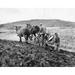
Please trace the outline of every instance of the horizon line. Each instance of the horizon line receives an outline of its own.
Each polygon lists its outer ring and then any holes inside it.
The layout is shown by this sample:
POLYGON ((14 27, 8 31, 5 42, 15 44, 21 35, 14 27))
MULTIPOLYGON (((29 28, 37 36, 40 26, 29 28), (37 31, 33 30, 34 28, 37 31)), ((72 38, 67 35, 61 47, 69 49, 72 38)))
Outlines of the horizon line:
POLYGON ((68 22, 73 22, 74 24, 74 21, 65 20, 61 19, 39 19, 35 18, 37 19, 33 19, 23 20, 19 20, 8 22, 4 23, 0 23, 0 25, 3 24, 16 23, 14 22, 26 21, 38 20, 56 20, 68 22))

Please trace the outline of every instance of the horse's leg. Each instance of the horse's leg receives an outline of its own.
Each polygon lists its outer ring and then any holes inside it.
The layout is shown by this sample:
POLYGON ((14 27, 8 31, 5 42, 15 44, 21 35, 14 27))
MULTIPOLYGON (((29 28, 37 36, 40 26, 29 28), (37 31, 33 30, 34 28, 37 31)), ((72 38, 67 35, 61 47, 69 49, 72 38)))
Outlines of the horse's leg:
POLYGON ((23 35, 25 39, 25 40, 27 44, 27 35, 23 35))
POLYGON ((28 43, 28 37, 30 36, 26 35, 26 43, 28 43))
POLYGON ((34 34, 34 43, 36 43, 36 34, 34 34))
POLYGON ((40 36, 38 39, 39 46, 41 46, 40 42, 41 43, 40 41, 40 36))
POLYGON ((41 39, 41 35, 39 34, 38 34, 38 45, 41 46, 41 41, 42 43, 41 39))
POLYGON ((39 39, 40 39, 38 35, 37 38, 36 36, 37 42, 36 42, 40 47, 40 43, 39 39))
POLYGON ((42 46, 46 45, 45 44, 45 34, 43 34, 42 37, 42 46))
POLYGON ((36 34, 34 34, 35 38, 36 41, 36 34))
POLYGON ((23 36, 26 42, 26 36, 24 34, 23 36))
POLYGON ((20 39, 20 41, 18 42, 22 42, 21 36, 19 37, 20 39))
POLYGON ((33 35, 29 36, 30 41, 32 41, 32 39, 33 35))
POLYGON ((28 36, 26 34, 26 43, 28 43, 28 36))
POLYGON ((41 35, 42 41, 41 45, 42 44, 43 47, 44 41, 43 35, 41 35))

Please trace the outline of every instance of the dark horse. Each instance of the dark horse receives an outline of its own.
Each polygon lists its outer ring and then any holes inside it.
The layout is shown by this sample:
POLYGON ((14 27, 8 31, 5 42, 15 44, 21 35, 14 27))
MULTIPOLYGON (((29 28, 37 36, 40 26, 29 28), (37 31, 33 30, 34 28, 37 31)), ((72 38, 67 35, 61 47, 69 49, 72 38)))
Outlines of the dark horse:
POLYGON ((28 37, 29 39, 31 34, 32 35, 36 36, 36 33, 38 33, 40 29, 39 26, 31 26, 31 28, 30 29, 25 27, 26 28, 22 28, 18 29, 17 25, 16 28, 16 32, 20 39, 20 42, 22 42, 21 37, 24 37, 26 41, 27 44, 28 42, 28 37))
POLYGON ((31 30, 31 34, 34 34, 35 37, 37 32, 38 33, 40 30, 39 26, 33 26, 31 30))
POLYGON ((33 38, 33 34, 35 37, 34 41, 35 39, 36 41, 36 35, 40 30, 39 26, 35 25, 37 26, 33 26, 31 29, 31 34, 33 38))

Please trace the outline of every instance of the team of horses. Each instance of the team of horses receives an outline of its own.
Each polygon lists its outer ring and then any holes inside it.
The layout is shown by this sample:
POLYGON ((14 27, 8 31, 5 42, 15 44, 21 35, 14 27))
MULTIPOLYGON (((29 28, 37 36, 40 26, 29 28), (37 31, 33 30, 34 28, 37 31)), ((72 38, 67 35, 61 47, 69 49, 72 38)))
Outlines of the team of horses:
POLYGON ((20 28, 16 26, 16 32, 20 39, 20 42, 22 42, 22 37, 24 37, 26 41, 26 44, 28 42, 28 38, 31 40, 34 34, 35 38, 36 36, 36 35, 40 30, 39 26, 33 26, 29 24, 26 24, 28 25, 20 28))
MULTIPOLYGON (((54 39, 55 41, 54 36, 52 36, 48 33, 46 32, 46 28, 41 26, 41 27, 37 25, 26 24, 26 26, 18 28, 20 27, 16 26, 16 32, 20 39, 20 42, 22 42, 22 37, 24 37, 26 42, 27 43, 28 43, 28 39, 33 40, 32 38, 34 37, 34 42, 38 43, 39 45, 40 47, 40 45, 45 46, 49 41, 51 44, 54 43, 54 39)), ((57 33, 56 36, 58 37, 57 33)), ((59 40, 57 39, 56 39, 57 41, 59 40)), ((58 46, 57 44, 56 46, 58 46)))

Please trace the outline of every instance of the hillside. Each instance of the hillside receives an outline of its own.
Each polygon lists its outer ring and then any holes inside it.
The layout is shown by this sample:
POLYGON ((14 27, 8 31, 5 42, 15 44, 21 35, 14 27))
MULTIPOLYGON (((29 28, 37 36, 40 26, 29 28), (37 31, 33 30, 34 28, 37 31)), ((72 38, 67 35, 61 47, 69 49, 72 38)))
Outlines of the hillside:
POLYGON ((52 46, 44 48, 42 47, 38 47, 37 45, 22 43, 20 43, 16 41, 1 40, 0 41, 0 67, 74 67, 75 65, 75 54, 74 52, 70 52, 62 50, 58 51, 56 50, 55 52, 54 47, 50 47, 52 46))
POLYGON ((23 26, 27 24, 28 23, 34 25, 39 25, 41 22, 44 26, 49 27, 65 27, 63 28, 68 27, 73 27, 71 28, 75 27, 75 22, 63 21, 64 20, 52 19, 48 20, 44 19, 34 19, 32 20, 19 21, 5 24, 1 24, 0 27, 0 28, 4 27, 7 28, 11 29, 9 28, 13 29, 14 26, 23 26))

